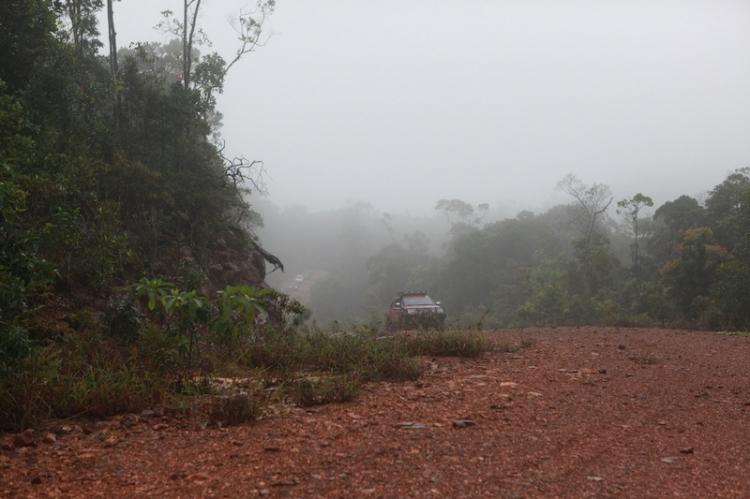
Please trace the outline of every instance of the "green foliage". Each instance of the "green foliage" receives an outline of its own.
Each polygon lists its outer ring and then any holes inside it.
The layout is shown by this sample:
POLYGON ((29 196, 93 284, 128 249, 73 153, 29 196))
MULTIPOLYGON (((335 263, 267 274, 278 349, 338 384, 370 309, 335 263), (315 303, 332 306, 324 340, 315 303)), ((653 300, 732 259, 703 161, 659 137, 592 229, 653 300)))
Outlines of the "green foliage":
POLYGON ((373 289, 372 303, 377 309, 376 315, 379 316, 393 298, 396 292, 408 289, 425 289, 427 283, 415 283, 421 270, 431 265, 435 259, 428 252, 423 235, 418 232, 404 238, 404 243, 393 243, 384 247, 375 255, 366 260, 366 266, 369 273, 368 282, 373 289))
POLYGON ((178 261, 177 270, 181 277, 180 281, 183 287, 189 290, 198 290, 209 281, 202 268, 194 258, 184 257, 178 261))
POLYGON ((295 331, 301 329, 303 325, 310 317, 311 311, 296 300, 285 294, 279 292, 271 288, 267 288, 263 293, 262 304, 263 326, 269 329, 273 329, 281 331, 295 331))
POLYGON ((541 254, 536 254, 532 263, 522 270, 523 285, 525 302, 519 306, 516 312, 525 323, 535 325, 565 325, 571 322, 572 299, 568 291, 567 278, 568 268, 570 264, 568 257, 562 254, 552 259, 546 258, 541 254))
POLYGON ((143 315, 140 309, 131 299, 120 297, 112 297, 108 302, 105 317, 105 323, 110 335, 130 343, 134 342, 139 336, 144 319, 143 315))
POLYGON ((243 333, 249 332, 258 314, 267 311, 264 307, 264 298, 272 293, 272 289, 257 289, 253 286, 227 286, 224 290, 220 290, 217 297, 213 302, 220 315, 213 323, 213 330, 225 341, 233 338, 237 338, 243 333))
POLYGON ((17 368, 19 360, 27 356, 32 350, 33 345, 26 329, 18 325, 10 323, 4 323, 0 325, 0 354, 0 378, 12 372, 17 368))
POLYGON ((163 307, 166 305, 166 298, 175 287, 172 283, 159 278, 150 279, 143 277, 138 284, 134 286, 135 295, 139 298, 145 298, 147 301, 147 307, 150 312, 154 312, 158 303, 163 307))
POLYGON ((532 217, 523 219, 507 220, 488 225, 478 231, 455 238, 451 244, 449 253, 437 284, 441 298, 452 315, 459 315, 470 306, 488 308, 496 304, 501 305, 501 310, 493 311, 495 317, 504 316, 507 321, 518 304, 512 294, 507 294, 507 289, 518 282, 518 269, 530 263, 533 254, 540 251, 554 253, 560 250, 559 242, 546 224, 532 217))
POLYGON ((674 308, 667 297, 664 289, 659 282, 645 282, 641 279, 631 278, 620 288, 618 293, 598 304, 597 309, 600 323, 604 325, 627 327, 644 327, 656 324, 662 327, 674 320, 674 308))
POLYGON ((191 325, 197 322, 203 311, 207 306, 207 301, 204 296, 200 296, 196 290, 186 291, 182 291, 173 287, 163 300, 164 311, 168 316, 177 315, 181 323, 183 323, 191 329, 191 325))
POLYGON ((633 236, 634 240, 632 245, 633 273, 636 278, 641 278, 640 238, 642 237, 642 221, 639 216, 642 209, 653 206, 653 200, 649 197, 639 193, 632 198, 622 200, 617 203, 618 208, 617 213, 623 216, 623 221, 628 233, 633 236))
POLYGON ((104 337, 95 329, 88 329, 80 332, 71 331, 61 340, 38 349, 32 354, 22 359, 18 368, 8 375, 0 378, 0 431, 11 431, 40 424, 49 418, 88 417, 106 417, 125 411, 138 411, 161 402, 165 389, 166 370, 154 370, 152 365, 137 356, 140 350, 121 347, 104 337))
POLYGON ((717 280, 717 273, 721 264, 726 261, 728 257, 726 249, 715 244, 713 231, 709 228, 685 230, 682 240, 677 247, 677 258, 668 262, 662 269, 662 275, 667 288, 667 295, 673 302, 684 318, 695 322, 706 309, 708 296, 712 285, 717 280))
POLYGON ((26 219, 28 192, 22 187, 18 172, 33 154, 33 141, 23 135, 25 124, 22 107, 19 101, 4 93, 5 85, 0 79, 0 242, 0 330, 0 376, 13 370, 16 363, 31 351, 32 343, 27 329, 29 316, 42 304, 55 276, 54 267, 41 256, 38 251, 41 238, 41 231, 26 224, 26 219))
POLYGON ((219 291, 216 303, 222 311, 222 315, 225 320, 229 320, 237 315, 243 321, 247 323, 252 323, 255 319, 256 313, 264 311, 261 297, 270 293, 271 289, 257 289, 253 286, 227 286, 224 291, 219 291))
POLYGON ((718 244, 732 251, 744 240, 746 224, 742 221, 744 214, 742 208, 750 190, 750 167, 739 169, 731 174, 720 184, 713 189, 706 200, 706 216, 718 244))
POLYGON ((741 330, 745 331, 750 330, 750 308, 748 304, 750 297, 750 266, 745 262, 735 259, 720 264, 717 274, 717 279, 711 286, 712 307, 718 314, 719 328, 741 330))
POLYGON ((663 223, 675 234, 685 230, 706 226, 706 210, 699 204, 697 200, 689 196, 683 195, 673 201, 667 201, 655 211, 654 219, 663 223))
POLYGON ((56 22, 51 0, 7 0, 0 3, 0 61, 0 80, 7 82, 11 91, 14 92, 26 86, 34 72, 35 61, 49 50, 55 44, 54 37, 56 29, 56 22))

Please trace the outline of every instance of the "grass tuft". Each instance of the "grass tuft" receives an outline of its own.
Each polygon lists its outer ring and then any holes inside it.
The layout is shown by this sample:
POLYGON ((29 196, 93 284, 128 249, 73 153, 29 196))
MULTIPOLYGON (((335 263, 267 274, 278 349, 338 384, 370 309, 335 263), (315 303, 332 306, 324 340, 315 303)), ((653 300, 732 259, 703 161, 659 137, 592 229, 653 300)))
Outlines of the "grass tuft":
POLYGON ((455 356, 471 358, 476 358, 484 352, 494 349, 492 343, 479 333, 471 331, 451 330, 420 332, 408 337, 408 351, 413 355, 438 356, 455 356))
POLYGON ((212 397, 209 408, 208 419, 208 424, 212 426, 223 427, 256 421, 263 411, 263 406, 253 394, 241 393, 227 395, 220 395, 212 397))
POLYGON ((288 389, 289 395, 299 406, 308 407, 338 402, 344 402, 352 400, 356 397, 359 391, 360 383, 358 379, 345 376, 327 376, 320 378, 314 378, 308 377, 295 380, 288 389))

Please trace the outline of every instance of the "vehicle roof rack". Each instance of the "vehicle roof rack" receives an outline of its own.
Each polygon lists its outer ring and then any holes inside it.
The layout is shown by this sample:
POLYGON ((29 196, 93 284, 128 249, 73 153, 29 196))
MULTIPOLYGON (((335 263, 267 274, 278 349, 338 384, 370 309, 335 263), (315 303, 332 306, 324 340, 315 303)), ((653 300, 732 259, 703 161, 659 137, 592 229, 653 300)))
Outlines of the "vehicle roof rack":
POLYGON ((402 291, 397 293, 397 295, 401 297, 402 296, 406 295, 427 294, 426 291, 402 291))

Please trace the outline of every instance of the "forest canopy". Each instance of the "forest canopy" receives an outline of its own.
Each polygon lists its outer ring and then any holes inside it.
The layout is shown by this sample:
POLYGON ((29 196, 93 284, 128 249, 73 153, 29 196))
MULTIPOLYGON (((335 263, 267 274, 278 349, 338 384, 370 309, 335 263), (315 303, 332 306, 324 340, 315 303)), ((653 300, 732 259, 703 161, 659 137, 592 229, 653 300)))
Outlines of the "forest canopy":
MULTIPOLYGON (((111 297, 146 275, 188 283, 185 269, 192 266, 209 280, 217 251, 232 251, 253 258, 253 228, 262 222, 248 202, 251 191, 262 190, 262 162, 223 156, 224 144, 219 139, 220 116, 214 96, 220 92, 229 68, 258 44, 265 18, 273 12, 273 1, 259 2, 255 17, 243 17, 238 52, 227 62, 217 53, 202 54, 197 50, 199 29, 196 24, 200 2, 185 2, 185 25, 177 15, 172 21, 174 40, 163 45, 143 43, 128 49, 117 49, 111 0, 107 1, 109 54, 105 56, 96 16, 106 6, 102 0, 7 0, 0 7, 0 257, 0 368, 5 370, 52 333, 37 312, 55 315, 57 307, 68 311, 111 297), (71 302, 70 296, 89 298, 71 302)), ((244 284, 261 285, 264 274, 263 262, 254 261, 255 269, 244 284)))

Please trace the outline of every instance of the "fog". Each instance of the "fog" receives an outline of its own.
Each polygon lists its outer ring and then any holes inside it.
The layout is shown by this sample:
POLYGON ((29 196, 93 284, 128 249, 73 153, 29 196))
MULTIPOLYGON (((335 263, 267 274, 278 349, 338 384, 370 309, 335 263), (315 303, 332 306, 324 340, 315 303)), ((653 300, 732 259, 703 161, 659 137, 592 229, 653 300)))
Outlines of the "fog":
MULTIPOLYGON (((366 2, 279 0, 267 27, 268 41, 230 70, 220 102, 228 153, 264 161, 269 200, 277 206, 302 205, 312 211, 330 210, 362 202, 389 213, 431 214, 438 199, 451 198, 503 207, 543 209, 563 200, 553 187, 569 171, 585 181, 608 184, 618 199, 640 192, 652 196, 658 205, 685 193, 694 196, 720 182, 727 173, 750 164, 750 3, 743 0, 569 1, 484 1, 426 0, 366 2)), ((181 1, 130 0, 114 4, 120 47, 134 41, 166 41, 165 35, 152 29, 164 8, 180 11, 181 1)), ((202 52, 217 51, 229 60, 238 46, 226 16, 250 5, 234 0, 203 0, 201 23, 213 46, 199 47, 202 52)))
MULTIPOLYGON (((451 224, 435 208, 439 199, 458 199, 477 207, 481 202, 490 205, 482 224, 514 217, 524 209, 539 214, 571 199, 554 188, 570 172, 587 185, 608 185, 615 201, 641 193, 654 199, 654 209, 685 194, 701 200, 732 171, 750 165, 750 4, 744 0, 656 0, 648 1, 548 0, 527 1, 385 0, 370 2, 280 0, 266 27, 264 43, 230 70, 218 103, 227 155, 262 161, 266 196, 255 192, 249 201, 265 220, 265 227, 255 228, 264 246, 285 261, 286 273, 271 273, 267 281, 308 303, 313 280, 329 286, 318 293, 344 298, 324 316, 333 317, 368 302, 368 260, 390 244, 412 245, 439 257, 448 246, 451 224), (299 273, 306 278, 301 290, 292 278, 299 273)), ((130 0, 114 4, 119 47, 138 41, 166 42, 170 37, 153 29, 165 8, 180 12, 181 1, 130 0)), ((203 54, 215 51, 230 60, 239 45, 227 19, 254 6, 231 0, 203 0, 200 23, 213 45, 197 47, 203 54)), ((619 246, 627 260, 627 241, 619 246)))

